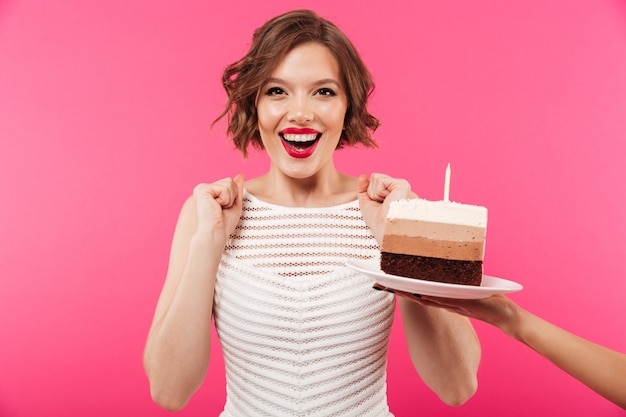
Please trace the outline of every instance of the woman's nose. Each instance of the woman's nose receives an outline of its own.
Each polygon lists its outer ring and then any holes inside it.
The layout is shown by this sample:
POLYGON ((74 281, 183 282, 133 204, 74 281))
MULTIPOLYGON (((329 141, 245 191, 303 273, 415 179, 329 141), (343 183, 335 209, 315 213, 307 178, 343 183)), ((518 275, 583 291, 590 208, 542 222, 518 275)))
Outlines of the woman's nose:
POLYGON ((314 116, 311 104, 306 98, 296 98, 291 101, 287 117, 290 122, 301 124, 307 123, 313 120, 314 116))

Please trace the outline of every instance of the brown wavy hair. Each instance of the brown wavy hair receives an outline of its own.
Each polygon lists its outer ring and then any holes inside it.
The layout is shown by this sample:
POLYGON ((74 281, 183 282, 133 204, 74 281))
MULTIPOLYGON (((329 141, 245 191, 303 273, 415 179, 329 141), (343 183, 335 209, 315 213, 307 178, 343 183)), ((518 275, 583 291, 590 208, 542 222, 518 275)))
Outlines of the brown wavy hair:
POLYGON ((249 144, 263 150, 259 131, 256 104, 257 96, 275 68, 293 48, 308 42, 317 42, 327 47, 338 61, 346 90, 348 106, 344 122, 344 128, 337 148, 359 144, 373 148, 378 147, 372 135, 380 124, 379 120, 367 111, 367 101, 374 89, 374 84, 370 73, 351 42, 336 25, 310 10, 294 10, 270 19, 254 32, 251 45, 245 56, 225 68, 222 78, 222 83, 228 98, 225 109, 213 123, 228 115, 227 134, 231 136, 236 148, 246 157, 249 144))

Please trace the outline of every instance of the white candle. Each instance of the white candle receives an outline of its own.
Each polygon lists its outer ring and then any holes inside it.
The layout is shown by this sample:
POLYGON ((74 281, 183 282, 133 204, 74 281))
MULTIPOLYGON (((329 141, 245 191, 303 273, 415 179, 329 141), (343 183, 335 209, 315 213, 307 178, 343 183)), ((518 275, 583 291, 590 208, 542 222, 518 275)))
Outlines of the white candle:
POLYGON ((451 171, 450 167, 450 163, 448 163, 445 174, 444 195, 444 201, 448 202, 449 200, 450 177, 451 171))

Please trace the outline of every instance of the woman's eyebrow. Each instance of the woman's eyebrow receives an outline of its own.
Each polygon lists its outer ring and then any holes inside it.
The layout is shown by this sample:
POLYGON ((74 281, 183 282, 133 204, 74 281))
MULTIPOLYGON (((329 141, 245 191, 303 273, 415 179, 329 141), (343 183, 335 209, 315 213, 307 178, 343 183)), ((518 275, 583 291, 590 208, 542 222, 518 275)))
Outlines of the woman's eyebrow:
POLYGON ((282 84, 286 84, 286 83, 283 79, 274 77, 271 77, 266 80, 266 84, 273 83, 282 84))
POLYGON ((330 78, 325 78, 327 79, 321 79, 313 83, 313 85, 319 85, 330 84, 334 84, 338 86, 339 87, 341 87, 341 83, 338 81, 334 79, 330 78))
MULTIPOLYGON (((313 86, 317 86, 327 84, 334 84, 338 87, 341 87, 341 83, 338 81, 332 78, 325 78, 323 79, 317 80, 312 83, 313 86)), ((285 80, 281 78, 273 77, 271 77, 267 79, 266 84, 274 83, 278 84, 289 85, 290 83, 285 80)))

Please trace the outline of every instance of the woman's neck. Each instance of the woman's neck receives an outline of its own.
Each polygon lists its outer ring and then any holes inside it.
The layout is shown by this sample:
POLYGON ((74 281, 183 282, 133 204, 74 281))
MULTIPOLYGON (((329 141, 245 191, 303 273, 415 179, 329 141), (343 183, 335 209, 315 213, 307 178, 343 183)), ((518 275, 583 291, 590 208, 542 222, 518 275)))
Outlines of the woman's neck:
POLYGON ((356 178, 341 173, 336 170, 330 173, 302 179, 289 177, 271 170, 268 173, 246 182, 245 186, 248 192, 260 199, 269 203, 290 207, 326 207, 345 203, 356 199, 356 178))

